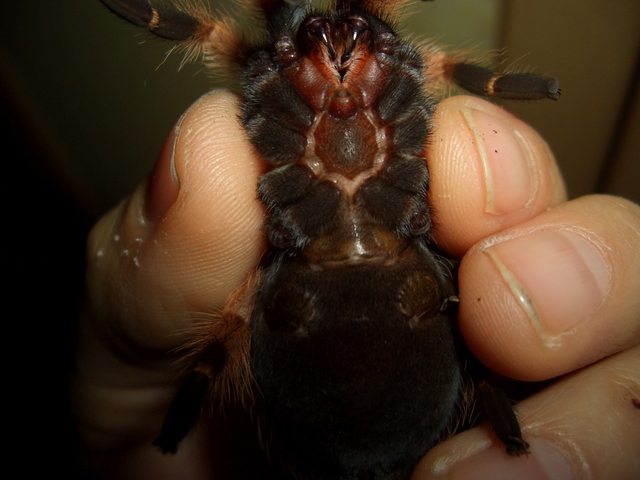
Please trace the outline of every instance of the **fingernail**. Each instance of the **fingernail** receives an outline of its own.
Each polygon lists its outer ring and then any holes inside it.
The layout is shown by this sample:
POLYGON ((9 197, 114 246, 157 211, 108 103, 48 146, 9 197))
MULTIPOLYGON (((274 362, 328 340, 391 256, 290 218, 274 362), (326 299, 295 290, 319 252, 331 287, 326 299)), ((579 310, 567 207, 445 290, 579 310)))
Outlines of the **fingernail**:
POLYGON ((531 442, 530 454, 526 456, 512 457, 507 455, 503 449, 492 448, 454 464, 441 478, 450 480, 572 480, 574 476, 571 466, 563 454, 546 443, 539 441, 531 442))
POLYGON ((485 212, 495 215, 502 215, 523 209, 534 199, 537 180, 532 169, 533 160, 530 148, 518 131, 501 120, 478 110, 470 109, 463 109, 463 115, 474 137, 479 159, 482 167, 485 184, 485 212))
POLYGON ((156 223, 166 214, 169 209, 176 201, 179 193, 180 185, 175 166, 174 155, 175 157, 175 148, 182 119, 182 117, 176 126, 168 136, 157 159, 153 169, 148 178, 148 183, 145 196, 144 212, 146 220, 151 223, 156 223))
POLYGON ((570 330, 590 315, 602 302, 609 289, 610 271, 601 250, 585 237, 577 233, 560 230, 541 230, 491 246, 484 251, 496 266, 518 302, 526 313, 539 336, 550 346, 559 335, 570 330))

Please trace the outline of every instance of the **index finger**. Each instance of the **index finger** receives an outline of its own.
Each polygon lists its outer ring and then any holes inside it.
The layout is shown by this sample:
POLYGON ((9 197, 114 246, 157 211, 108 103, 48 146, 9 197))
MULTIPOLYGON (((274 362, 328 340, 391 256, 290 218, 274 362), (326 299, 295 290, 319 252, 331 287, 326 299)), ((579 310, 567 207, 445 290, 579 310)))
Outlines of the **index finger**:
POLYGON ((471 246, 485 237, 521 223, 566 200, 566 193, 560 173, 548 145, 532 128, 504 109, 476 97, 459 96, 446 99, 439 104, 433 120, 434 128, 427 151, 431 179, 430 194, 435 213, 435 237, 438 244, 454 256, 462 257, 471 246))

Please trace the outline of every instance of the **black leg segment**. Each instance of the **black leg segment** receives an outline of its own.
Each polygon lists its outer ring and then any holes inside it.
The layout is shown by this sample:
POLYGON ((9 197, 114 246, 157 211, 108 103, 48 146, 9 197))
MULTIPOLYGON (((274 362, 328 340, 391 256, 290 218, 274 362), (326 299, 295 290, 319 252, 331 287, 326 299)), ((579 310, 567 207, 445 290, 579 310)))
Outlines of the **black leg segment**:
POLYGON ((145 28, 158 37, 174 40, 182 41, 190 39, 197 33, 201 23, 195 18, 178 10, 167 8, 159 8, 151 7, 147 0, 100 0, 106 7, 125 20, 134 25, 145 28))
POLYGON ((192 371, 185 379, 184 383, 172 403, 162 426, 161 433, 153 443, 160 448, 163 453, 176 453, 178 444, 187 434, 200 416, 203 405, 207 397, 210 381, 207 376, 197 371, 192 371))
POLYGON ((480 384, 480 397, 486 414, 497 436, 506 447, 507 454, 517 456, 528 453, 529 445, 525 440, 523 440, 519 424, 511 405, 504 390, 485 381, 480 384))
POLYGON ((486 68, 467 63, 456 63, 451 66, 448 73, 453 82, 468 91, 478 95, 517 100, 535 100, 547 98, 558 101, 560 94, 559 82, 554 78, 547 78, 532 74, 497 74, 486 68))

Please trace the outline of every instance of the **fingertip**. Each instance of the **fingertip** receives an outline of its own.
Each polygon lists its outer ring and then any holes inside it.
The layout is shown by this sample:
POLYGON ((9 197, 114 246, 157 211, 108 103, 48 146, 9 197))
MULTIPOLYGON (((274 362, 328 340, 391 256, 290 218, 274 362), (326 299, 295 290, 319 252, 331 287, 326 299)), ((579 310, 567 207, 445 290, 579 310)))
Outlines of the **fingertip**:
POLYGON ((151 224, 155 224, 163 217, 178 198, 179 190, 179 180, 175 171, 174 162, 175 145, 179 128, 179 123, 169 134, 156 161, 152 170, 147 179, 144 202, 144 216, 147 222, 151 224))
POLYGON ((92 318, 99 317, 112 328, 120 329, 119 335, 137 344, 164 352, 182 341, 174 332, 183 329, 195 313, 209 314, 222 307, 229 296, 255 267, 265 248, 262 233, 263 209, 256 195, 257 182, 263 166, 254 154, 238 121, 238 98, 228 93, 215 92, 202 98, 187 111, 168 140, 151 177, 143 182, 131 197, 101 219, 93 229, 88 242, 87 301, 92 318), (177 176, 179 185, 172 179, 177 176))
POLYGON ((593 356, 596 347, 589 319, 596 317, 610 289, 611 277, 610 258, 606 258, 602 244, 576 230, 556 226, 548 229, 530 228, 495 238, 473 249, 465 256, 460 269, 460 308, 461 330, 471 349, 493 370, 509 377, 532 381, 543 380, 569 372, 598 358, 593 356), (589 343, 594 347, 591 352, 587 352, 589 343))
POLYGON ((536 381, 544 378, 545 371, 540 371, 540 365, 536 360, 540 355, 540 342, 521 303, 521 297, 511 291, 499 270, 488 255, 481 250, 474 248, 464 258, 459 271, 460 302, 459 311, 459 325, 466 344, 482 363, 495 372, 508 377, 523 380, 536 381))
MULTIPOLYGON (((201 98, 184 114, 176 141, 174 167, 180 182, 180 194, 161 222, 159 229, 166 247, 175 250, 175 260, 166 259, 170 266, 182 272, 179 262, 191 265, 194 273, 206 276, 208 295, 205 304, 213 304, 219 307, 255 266, 264 250, 264 242, 261 230, 264 212, 256 194, 258 179, 265 166, 254 152, 239 122, 239 97, 226 91, 214 91, 201 98)), ((206 298, 199 298, 198 303, 202 305, 206 298)), ((187 280, 202 282, 204 278, 187 280)))
POLYGON ((513 457, 506 454, 503 447, 493 444, 491 436, 483 426, 453 438, 450 445, 446 443, 430 452, 421 460, 410 480, 428 480, 443 479, 470 480, 479 478, 497 480, 505 479, 536 480, 574 480, 573 467, 564 454, 556 448, 543 440, 536 439, 531 442, 529 455, 513 457), (456 447, 460 452, 452 451, 456 447))
POLYGON ((638 478, 640 467, 638 462, 640 431, 637 427, 638 408, 638 387, 640 380, 637 367, 640 351, 637 346, 626 351, 610 357, 595 365, 563 378, 554 384, 519 403, 515 408, 524 438, 530 445, 530 454, 526 456, 509 457, 486 423, 450 438, 427 453, 421 460, 411 476, 411 480, 444 479, 475 479, 480 478, 503 479, 507 478, 568 480, 587 478, 625 479, 638 478))
POLYGON ((640 287, 640 262, 636 259, 640 240, 636 232, 640 224, 639 208, 611 197, 593 196, 566 203, 516 227, 489 238, 473 247, 462 260, 459 273, 460 295, 460 327, 466 342, 479 359, 491 369, 506 376, 531 381, 549 379, 587 365, 637 342, 640 301, 635 293, 640 287))
POLYGON ((454 255, 461 256, 475 243, 486 236, 517 224, 564 200, 565 194, 563 182, 553 156, 547 145, 533 129, 502 108, 475 97, 460 96, 447 99, 439 104, 434 120, 434 130, 427 154, 431 176, 431 199, 436 212, 438 228, 436 238, 445 249, 454 255))

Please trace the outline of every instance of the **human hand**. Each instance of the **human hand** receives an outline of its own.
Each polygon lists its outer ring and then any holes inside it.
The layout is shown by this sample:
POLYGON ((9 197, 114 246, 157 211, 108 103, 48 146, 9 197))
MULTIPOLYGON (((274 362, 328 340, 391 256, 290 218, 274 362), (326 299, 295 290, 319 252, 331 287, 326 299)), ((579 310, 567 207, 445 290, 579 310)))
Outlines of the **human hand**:
POLYGON ((185 113, 169 136, 149 178, 138 187, 132 196, 102 218, 93 229, 88 240, 85 308, 81 318, 73 388, 73 407, 86 466, 114 478, 212 478, 211 454, 208 450, 206 428, 196 429, 182 442, 176 455, 164 455, 151 443, 157 436, 168 408, 177 390, 175 362, 181 356, 174 351, 193 338, 193 327, 222 307, 233 291, 256 265, 265 248, 261 232, 263 209, 256 196, 257 180, 263 169, 262 163, 255 158, 238 121, 238 99, 230 93, 213 93, 204 97, 185 113))
POLYGON ((466 342, 480 361, 499 374, 522 380, 535 381, 566 375, 551 386, 517 405, 516 410, 525 440, 531 444, 531 454, 526 457, 508 457, 486 425, 461 433, 429 451, 417 467, 411 480, 440 478, 455 479, 640 479, 640 281, 640 207, 618 197, 590 196, 566 202, 562 181, 551 153, 535 132, 507 112, 477 99, 456 96, 441 103, 429 159, 432 176, 431 197, 437 213, 439 246, 462 258, 459 274, 460 301, 459 324, 466 342))
MULTIPOLYGON (((615 357, 589 367, 572 378, 592 373, 569 398, 561 397, 566 379, 518 406, 525 437, 533 446, 529 459, 507 457, 482 427, 453 438, 431 451, 420 464, 413 478, 423 478, 474 454, 491 456, 491 462, 521 461, 529 465, 550 448, 559 448, 578 479, 586 465, 594 472, 611 465, 612 454, 596 457, 585 455, 595 448, 588 445, 609 435, 611 446, 628 445, 629 451, 618 452, 620 468, 638 468, 632 449, 639 444, 632 421, 638 410, 626 414, 622 391, 639 399, 637 358, 638 320, 637 280, 640 266, 634 255, 639 245, 640 215, 638 207, 618 199, 591 197, 566 203, 562 183, 551 154, 536 134, 503 110, 477 99, 456 96, 441 103, 429 154, 432 182, 431 197, 437 213, 437 243, 454 255, 465 255, 460 272, 461 306, 459 323, 468 343, 481 360, 499 373, 529 380, 555 377, 616 353, 615 357), (548 324, 539 336, 486 251, 489 245, 532 296, 536 285, 527 283, 527 266, 517 252, 535 251, 533 266, 544 265, 545 247, 558 255, 544 273, 573 272, 578 262, 572 240, 596 242, 579 254, 603 259, 606 280, 586 282, 590 289, 566 308, 563 301, 574 298, 569 283, 553 284, 554 302, 548 305, 546 297, 532 297, 542 322, 587 316, 587 321, 570 326, 570 333, 560 335, 557 324, 548 324), (491 202, 486 201, 487 186, 475 145, 461 108, 476 109, 467 111, 485 137, 485 145, 502 154, 505 164, 489 161, 494 193, 491 202), (540 246, 540 251, 524 244, 482 240, 488 237, 503 240, 516 237, 540 246), (529 149, 523 149, 509 132, 517 128, 529 149), (611 380, 613 368, 619 381, 607 392, 601 382, 611 380), (599 405, 608 406, 612 420, 601 415, 599 405), (610 399, 608 404, 593 400, 596 393, 610 399), (543 232, 564 231, 545 241, 543 232), (536 447, 544 438, 550 446, 546 451, 536 447), (599 303, 594 304, 594 292, 604 292, 599 303), (590 424, 601 437, 583 431, 590 424), (552 316, 558 303, 562 308, 558 316, 552 316)), ((102 219, 92 232, 88 249, 87 301, 79 338, 78 369, 74 383, 77 418, 84 446, 93 453, 91 460, 120 478, 142 472, 182 479, 188 470, 205 479, 210 470, 202 428, 188 436, 175 456, 160 455, 151 445, 175 392, 173 363, 179 354, 170 353, 190 340, 190 327, 221 306, 257 263, 266 246, 261 233, 263 210, 254 191, 264 166, 255 158, 237 121, 237 101, 232 95, 217 93, 200 100, 179 122, 174 163, 179 185, 171 179, 173 140, 171 135, 149 181, 140 186, 131 198, 102 219)))

